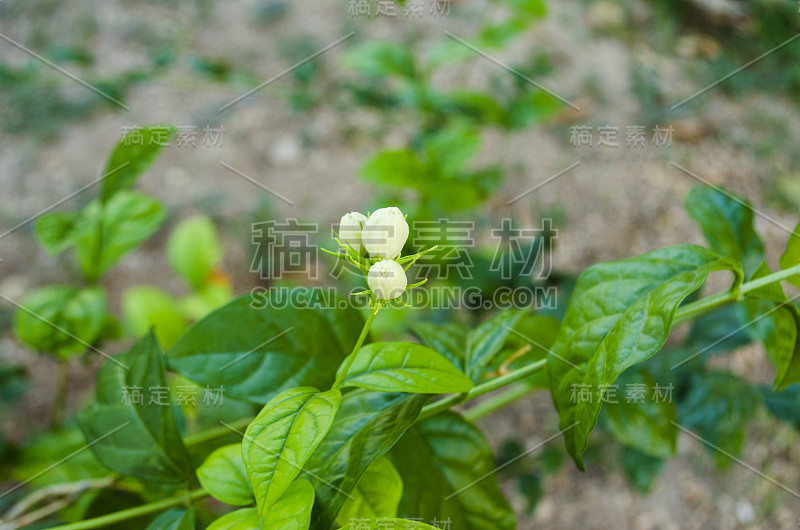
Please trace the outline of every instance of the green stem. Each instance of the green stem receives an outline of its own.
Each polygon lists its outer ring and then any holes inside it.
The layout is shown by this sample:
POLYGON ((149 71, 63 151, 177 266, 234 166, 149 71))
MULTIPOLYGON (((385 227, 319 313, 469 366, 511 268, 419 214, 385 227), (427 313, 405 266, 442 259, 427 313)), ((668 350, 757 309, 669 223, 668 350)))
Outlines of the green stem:
MULTIPOLYGON (((223 436, 228 435, 234 432, 229 426, 220 426, 184 436, 184 444, 187 446, 197 445, 223 436)), ((254 418, 242 418, 231 423, 230 426, 240 430, 245 429, 254 418)))
POLYGON ((800 274, 800 264, 794 266, 748 282, 743 283, 738 289, 732 288, 727 291, 701 299, 681 307, 676 312, 673 324, 677 324, 691 319, 698 315, 717 308, 727 304, 743 300, 746 294, 768 285, 782 281, 794 275, 800 274))
POLYGON ((456 405, 470 400, 483 395, 520 380, 542 370, 546 367, 546 359, 542 359, 507 374, 494 378, 475 386, 468 392, 464 394, 455 394, 448 397, 427 405, 423 407, 420 418, 426 418, 448 409, 456 405))
POLYGON ((332 389, 336 389, 340 387, 348 371, 355 359, 357 353, 363 344, 376 316, 381 307, 381 302, 377 301, 374 308, 372 308, 359 337, 351 353, 345 361, 345 363, 337 376, 332 388, 332 389))
POLYGON ((210 494, 203 489, 197 489, 181 495, 108 514, 79 522, 54 527, 52 530, 86 530, 105 526, 125 520, 156 512, 193 501, 205 497, 210 494))
POLYGON ((523 383, 518 383, 511 386, 502 392, 483 400, 464 412, 464 417, 470 421, 475 421, 503 408, 512 403, 541 388, 532 387, 523 383))

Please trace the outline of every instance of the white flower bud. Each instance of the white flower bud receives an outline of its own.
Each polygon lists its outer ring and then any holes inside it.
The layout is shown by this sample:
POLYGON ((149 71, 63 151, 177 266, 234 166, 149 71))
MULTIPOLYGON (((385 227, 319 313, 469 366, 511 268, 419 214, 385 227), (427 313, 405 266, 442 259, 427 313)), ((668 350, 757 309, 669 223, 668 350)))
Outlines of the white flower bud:
POLYGON ((402 295, 407 286, 407 278, 404 269, 400 264, 393 260, 381 260, 371 266, 367 278, 367 282, 374 295, 379 299, 388 300, 394 299, 402 295))
POLYGON ((339 236, 342 241, 350 245, 356 252, 361 253, 363 248, 362 241, 362 228, 367 220, 366 216, 358 212, 350 212, 342 217, 339 224, 339 236))
POLYGON ((372 257, 380 257, 384 259, 394 259, 400 254, 409 234, 409 227, 401 211, 395 207, 386 207, 373 212, 364 225, 362 233, 362 243, 372 257))

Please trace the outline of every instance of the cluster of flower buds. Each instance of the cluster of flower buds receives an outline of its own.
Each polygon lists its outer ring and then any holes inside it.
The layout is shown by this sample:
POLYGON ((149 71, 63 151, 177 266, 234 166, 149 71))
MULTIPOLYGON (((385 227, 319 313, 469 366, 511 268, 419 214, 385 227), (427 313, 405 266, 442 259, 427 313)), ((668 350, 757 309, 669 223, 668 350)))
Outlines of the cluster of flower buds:
POLYGON ((426 280, 409 285, 406 275, 408 269, 419 257, 437 248, 433 247, 412 255, 401 257, 402 250, 409 236, 409 227, 404 215, 397 206, 382 208, 367 216, 357 212, 351 212, 343 216, 340 221, 337 242, 344 250, 344 254, 327 252, 347 259, 355 265, 365 274, 369 289, 360 294, 371 294, 380 301, 392 300, 401 296, 406 289, 422 285, 426 280))

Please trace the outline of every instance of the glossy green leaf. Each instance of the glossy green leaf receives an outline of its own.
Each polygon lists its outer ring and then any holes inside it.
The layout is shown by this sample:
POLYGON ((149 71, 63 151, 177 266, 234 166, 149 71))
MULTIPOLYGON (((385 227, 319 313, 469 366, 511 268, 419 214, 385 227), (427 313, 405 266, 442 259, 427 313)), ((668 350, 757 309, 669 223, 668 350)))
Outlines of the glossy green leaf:
POLYGON ((377 519, 369 519, 359 520, 342 528, 341 530, 435 530, 437 528, 421 522, 410 519, 399 519, 379 518, 377 519))
POLYGON ((213 222, 206 216, 194 216, 183 221, 171 232, 167 246, 167 257, 171 267, 180 276, 193 288, 197 290, 207 285, 213 272, 219 264, 223 256, 223 249, 213 222))
POLYGON ((497 353, 501 350, 509 335, 510 331, 520 319, 524 313, 519 310, 504 310, 493 318, 483 323, 469 333, 467 344, 466 360, 467 368, 467 374, 476 382, 481 379, 486 367, 492 360, 497 353))
POLYGON ((195 530, 195 509, 191 507, 187 509, 179 508, 171 509, 163 513, 149 524, 146 530, 195 530))
POLYGON ((331 387, 337 368, 356 342, 363 326, 363 319, 358 311, 346 304, 344 308, 336 307, 340 299, 329 299, 324 291, 309 289, 274 292, 270 297, 262 299, 241 296, 213 312, 190 328, 167 353, 170 368, 201 385, 224 386, 227 395, 263 404, 283 390, 298 386, 331 387))
MULTIPOLYGON (((774 391, 781 391, 789 385, 800 381, 800 314, 796 305, 788 300, 779 283, 770 284, 748 293, 744 303, 740 306, 747 331, 756 339, 762 342, 770 359, 778 367, 773 385, 774 391)), ((753 274, 752 281, 773 273, 764 261, 753 274)))
MULTIPOLYGON (((798 223, 789 238, 786 249, 780 258, 779 264, 781 269, 784 270, 794 266, 800 265, 800 223, 798 223)), ((796 274, 786 279, 800 289, 800 274, 796 274)))
POLYGON ((453 323, 438 324, 431 322, 420 321, 412 324, 411 329, 420 339, 425 345, 443 355, 455 366, 462 372, 465 370, 465 366, 466 338, 469 330, 461 324, 453 323))
POLYGON ((126 327, 133 336, 140 336, 146 333, 152 328, 163 348, 168 348, 174 344, 186 329, 188 324, 183 317, 175 300, 167 293, 155 287, 144 285, 129 288, 123 294, 121 306, 126 327))
POLYGON ((563 430, 566 447, 578 467, 584 469, 581 458, 600 411, 599 393, 628 368, 648 358, 661 349, 670 331, 675 312, 685 298, 700 288, 711 271, 724 269, 735 270, 737 282, 741 282, 741 273, 736 264, 712 251, 693 245, 680 245, 658 250, 633 258, 597 264, 585 270, 578 280, 555 344, 548 356, 548 369, 551 380, 551 392, 559 417, 559 426, 563 430), (595 398, 591 400, 572 400, 574 388, 587 388, 595 398))
POLYGON ((213 451, 196 471, 198 479, 205 490, 215 498, 227 504, 235 506, 245 506, 251 504, 254 500, 247 473, 242 457, 242 450, 241 443, 225 445, 213 451))
POLYGON ((317 493, 317 499, 312 516, 312 528, 330 528, 344 503, 372 462, 387 452, 416 420, 423 405, 428 398, 424 395, 376 392, 359 389, 345 394, 335 420, 331 429, 306 465, 306 469, 317 493))
POLYGON ((364 346, 355 354, 355 358, 344 379, 343 386, 354 386, 367 389, 389 392, 434 393, 456 393, 468 391, 474 384, 443 356, 432 350, 419 344, 403 342, 376 342, 364 346))
POLYGON ((30 292, 22 301, 15 314, 15 332, 20 340, 37 351, 49 353, 65 359, 87 351, 87 344, 91 345, 100 336, 106 317, 106 292, 98 287, 81 289, 70 286, 50 286, 30 292))
POLYGON ((207 530, 252 530, 261 529, 261 519, 256 508, 242 508, 224 515, 213 522, 207 527, 207 530))
POLYGON ((752 207, 747 200, 708 186, 697 186, 692 189, 685 203, 686 209, 694 221, 698 223, 711 248, 719 253, 743 264, 744 275, 749 278, 763 259, 764 249, 761 241, 753 226, 754 215, 752 207))
POLYGON ((496 467, 490 446, 481 432, 457 413, 447 412, 424 420, 416 425, 401 439, 390 453, 390 457, 403 479, 404 491, 398 514, 407 517, 419 517, 426 521, 451 519, 453 528, 467 530, 479 530, 490 528, 497 530, 513 530, 516 526, 514 513, 498 486, 496 477, 493 473, 496 467))
POLYGON ((171 126, 154 126, 152 127, 143 127, 138 132, 141 136, 141 142, 136 137, 137 132, 132 131, 127 133, 116 145, 107 162, 101 195, 102 202, 107 202, 117 193, 133 185, 138 178, 154 163, 163 148, 160 142, 168 142, 177 129, 171 126))
POLYGON ((142 193, 134 191, 116 193, 107 203, 92 202, 82 211, 83 221, 89 228, 84 229, 76 243, 77 256, 82 269, 88 278, 97 278, 111 268, 126 254, 136 248, 159 229, 166 216, 164 208, 154 199, 142 193))
POLYGON ((283 530, 287 529, 298 530, 308 530, 315 496, 314 487, 306 480, 298 479, 293 482, 262 519, 262 529, 267 530, 283 530))
POLYGON ((604 424, 615 439, 624 445, 656 458, 664 458, 676 453, 678 431, 673 422, 677 420, 672 393, 664 384, 659 385, 647 371, 633 369, 627 371, 618 379, 613 398, 607 393, 603 411, 604 424))
POLYGON ((194 466, 180 436, 173 408, 166 394, 169 388, 162 351, 154 334, 150 333, 135 344, 130 351, 106 360, 98 373, 96 403, 79 415, 79 423, 93 452, 102 463, 112 470, 149 481, 167 483, 182 483, 194 476, 194 466))
POLYGON ((331 390, 321 393, 313 387, 300 387, 287 390, 272 399, 248 426, 242 444, 242 457, 256 500, 260 514, 264 516, 297 476, 307 461, 330 429, 341 400, 340 390, 331 390))
MULTIPOLYGON (((760 405, 760 394, 756 389, 744 381, 730 374, 722 372, 710 372, 691 376, 691 389, 685 399, 680 402, 678 408, 679 425, 726 452, 735 456, 741 452, 746 439, 747 422, 753 417, 760 405)), ((711 447, 704 445, 720 468, 730 467, 732 460, 727 456, 711 447)))
POLYGON ((344 504, 336 519, 339 525, 344 526, 356 519, 373 519, 381 517, 396 517, 398 506, 402 496, 403 484, 401 477, 388 458, 381 457, 373 461, 360 479, 356 488, 350 492, 352 499, 347 499, 344 504))

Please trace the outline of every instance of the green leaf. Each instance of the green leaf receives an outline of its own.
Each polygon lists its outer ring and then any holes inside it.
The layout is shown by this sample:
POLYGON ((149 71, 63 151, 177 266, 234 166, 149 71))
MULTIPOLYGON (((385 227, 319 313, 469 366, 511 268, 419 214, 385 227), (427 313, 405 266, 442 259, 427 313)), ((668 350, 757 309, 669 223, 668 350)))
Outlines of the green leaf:
POLYGON ((126 326, 131 334, 135 336, 140 336, 153 329, 161 345, 166 348, 172 346, 186 329, 187 325, 175 300, 167 293, 155 287, 143 285, 129 288, 123 293, 122 302, 122 310, 126 326))
POLYGON ((437 132, 424 140, 423 148, 428 166, 436 168, 438 174, 445 177, 451 177, 461 171, 468 162, 477 152, 480 146, 480 137, 474 127, 460 125, 450 127, 437 132))
POLYGON ((8 469, 13 480, 29 483, 32 488, 41 488, 53 484, 101 478, 108 474, 108 469, 99 462, 92 452, 83 450, 86 446, 85 437, 79 428, 70 426, 55 431, 42 433, 30 439, 15 457, 13 466, 8 469), (53 467, 53 462, 62 462, 60 465, 53 467))
POLYGON ((436 530, 436 528, 424 523, 415 520, 379 518, 380 519, 360 520, 344 527, 340 530, 436 530))
POLYGON ((101 462, 114 471, 153 482, 182 483, 194 476, 194 466, 180 436, 172 404, 162 398, 169 387, 162 351, 154 334, 150 333, 137 342, 129 352, 114 356, 106 361, 98 373, 96 404, 78 416, 80 425, 92 450, 101 462), (135 399, 136 389, 141 397, 140 405, 135 399))
POLYGON ((481 30, 479 36, 479 47, 498 48, 504 46, 512 39, 517 37, 523 32, 530 27, 529 23, 524 19, 515 17, 498 23, 485 25, 481 30))
POLYGON ((20 340, 37 351, 50 353, 64 359, 72 357, 85 351, 98 337, 103 328, 106 314, 106 292, 100 287, 80 289, 70 286, 50 286, 30 292, 21 302, 22 309, 18 308, 15 315, 15 331, 20 340))
POLYGON ((163 513, 149 524, 146 530, 195 530, 195 509, 191 507, 187 509, 179 508, 171 509, 163 513))
POLYGON ((143 127, 140 131, 142 142, 132 141, 134 132, 128 132, 118 143, 112 152, 107 163, 101 196, 101 201, 105 203, 120 191, 129 187, 155 162, 163 147, 159 143, 161 131, 166 130, 164 141, 168 141, 174 134, 177 129, 171 126, 155 126, 151 127, 143 127))
POLYGON ((415 75, 414 59, 407 47, 395 43, 376 41, 366 41, 350 49, 344 56, 344 63, 351 68, 369 76, 380 77, 395 75, 409 79, 414 79, 415 75))
MULTIPOLYGON (((739 454, 744 446, 748 421, 755 415, 760 403, 760 395, 756 388, 730 374, 717 371, 694 375, 691 379, 691 388, 685 399, 679 403, 678 410, 679 424, 706 441, 735 456, 739 454)), ((729 467, 732 462, 728 457, 711 447, 706 447, 713 456, 719 468, 729 467)))
POLYGON ((763 398, 768 411, 777 418, 792 425, 795 429, 800 430, 800 385, 796 385, 788 388, 784 391, 779 393, 775 393, 768 387, 761 388, 763 398))
POLYGON ((338 298, 328 299, 326 291, 310 289, 272 291, 264 299, 242 296, 216 310, 190 328, 167 353, 170 368, 192 380, 203 385, 224 386, 227 395, 263 404, 283 390, 298 386, 331 387, 337 369, 358 339, 364 320, 356 309, 345 303, 343 309, 338 298))
MULTIPOLYGON (((660 396, 655 393, 657 383, 649 373, 643 370, 627 370, 618 381, 618 388, 622 390, 621 394, 616 394, 613 400, 609 397, 603 408, 604 424, 617 441, 647 455, 657 458, 663 458, 676 453, 678 430, 673 423, 677 419, 674 404, 671 397, 660 396), (641 399, 631 399, 629 392, 633 389, 641 389, 641 399)), ((660 392, 665 392, 666 385, 659 385, 660 392)))
POLYGON ((720 352, 728 352, 752 342, 746 330, 741 327, 742 323, 737 306, 729 305, 703 315, 694 320, 685 343, 685 348, 691 355, 703 350, 704 356, 720 352))
POLYGON ((509 335, 510 331, 523 315, 523 311, 517 310, 506 310, 500 312, 497 316, 485 322, 470 332, 468 336, 466 357, 467 361, 467 374, 471 376, 472 380, 477 382, 481 379, 486 367, 492 360, 497 353, 501 350, 509 335))
POLYGON ((650 491, 653 482, 663 467, 664 463, 664 459, 654 457, 628 447, 624 447, 622 454, 622 467, 625 474, 636 490, 642 493, 646 493, 650 491))
POLYGON ((299 530, 307 530, 310 524, 311 514, 315 496, 314 487, 306 480, 299 479, 294 481, 280 498, 263 518, 261 527, 265 530, 282 530, 286 529, 299 530))
POLYGON ((595 425, 601 406, 598 394, 628 368, 650 357, 661 349, 670 331, 676 310, 685 298, 700 288, 711 271, 726 269, 734 270, 737 283, 741 281, 741 273, 736 264, 716 253, 695 245, 681 245, 658 250, 633 258, 597 264, 585 270, 578 280, 555 344, 548 356, 548 369, 551 380, 551 392, 559 417, 559 426, 564 432, 566 448, 579 468, 584 469, 581 457, 588 443, 588 437, 595 425), (595 399, 573 402, 572 391, 586 384, 595 399))
POLYGON ((39 218, 35 225, 35 233, 39 241, 50 255, 56 255, 75 244, 76 239, 80 234, 82 217, 80 212, 54 212, 43 215, 39 218))
POLYGON ((193 289, 198 290, 207 285, 214 271, 219 264, 223 257, 223 249, 213 222, 206 216, 194 216, 183 221, 174 229, 169 238, 167 246, 167 254, 168 260, 173 270, 187 282, 193 289))
POLYGON ((543 17, 547 12, 547 6, 545 0, 510 0, 509 4, 513 7, 517 15, 531 20, 543 17))
POLYGON ((464 357, 466 350, 466 338, 468 334, 468 330, 465 326, 455 323, 438 324, 430 322, 420 321, 412 324, 411 328, 414 333, 425 345, 443 355, 455 366, 462 372, 465 370, 464 357))
POLYGON ((29 385, 27 370, 24 365, 8 364, 0 364, 0 405, 13 403, 24 395, 29 385))
POLYGON ((416 420, 427 397, 423 395, 375 392, 363 390, 357 390, 343 395, 342 403, 330 431, 306 465, 309 476, 314 477, 313 483, 317 494, 317 499, 312 516, 312 528, 330 528, 350 492, 354 490, 360 479, 372 462, 387 452, 416 420))
POLYGON ((116 194, 105 204, 95 201, 89 204, 82 213, 84 223, 92 229, 83 229, 76 245, 78 259, 84 273, 90 278, 97 278, 111 268, 126 254, 136 248, 159 229, 166 216, 166 212, 157 201, 140 192, 130 191, 116 194))
MULTIPOLYGON (((787 248, 780 258, 779 263, 782 270, 784 270, 800 264, 800 223, 797 224, 787 243, 787 248)), ((788 281, 800 289, 800 273, 787 278, 788 281)))
POLYGON ((344 379, 343 386, 354 386, 367 389, 387 392, 438 393, 458 393, 468 391, 474 384, 443 356, 432 350, 419 344, 403 342, 377 342, 366 345, 354 354, 355 358, 344 379))
MULTIPOLYGON (((779 283, 773 283, 750 292, 741 307, 747 331, 750 335, 764 344, 768 357, 778 367, 773 386, 774 391, 781 391, 789 385, 800 381, 800 314, 797 307, 787 299, 779 283)), ((761 264, 750 279, 755 280, 773 273, 763 260, 761 264)))
POLYGON ((742 263, 745 276, 749 278, 763 259, 764 250, 763 245, 753 226, 754 215, 752 208, 747 200, 708 186, 697 186, 692 189, 686 201, 685 206, 690 216, 700 227, 711 248, 723 255, 742 263))
POLYGON ((252 488, 255 494, 259 512, 263 517, 294 480, 330 428, 341 400, 341 393, 338 389, 321 393, 313 387, 300 387, 287 390, 272 399, 248 426, 242 444, 242 456, 252 488))
MULTIPOLYGON (((503 351, 492 365, 499 365, 513 354, 526 346, 531 349, 519 357, 512 360, 508 366, 514 370, 521 368, 538 361, 545 360, 556 339, 560 325, 560 321, 553 317, 540 314, 524 313, 522 317, 513 328, 515 332, 509 336, 503 351)), ((549 388, 549 376, 546 369, 538 372, 522 380, 528 385, 535 388, 549 388)))
POLYGON ((200 290, 180 300, 180 308, 185 317, 194 321, 201 319, 206 316, 212 311, 221 307, 233 299, 233 291, 231 285, 225 281, 221 283, 211 283, 200 290))
POLYGON ((243 508, 229 513, 217 519, 208 526, 207 530, 252 530, 262 528, 261 523, 261 519, 256 508, 243 508))
POLYGON ((546 92, 542 91, 536 91, 526 90, 511 102, 507 111, 510 117, 510 127, 520 129, 529 127, 533 124, 543 122, 554 116, 564 108, 565 104, 546 92))
POLYGON ((355 519, 396 517, 399 503, 402 495, 403 485, 402 479, 388 458, 380 456, 367 469, 359 481, 357 486, 351 493, 352 499, 347 499, 344 504, 336 519, 339 525, 344 526, 355 519))
POLYGON ((409 150, 399 150, 395 151, 383 151, 369 159, 361 168, 360 174, 363 179, 375 184, 414 188, 418 189, 426 186, 425 173, 425 168, 413 151, 409 150))
POLYGON ((242 444, 237 443, 224 446, 217 449, 210 454, 196 472, 198 479, 205 490, 215 498, 227 504, 235 506, 245 506, 251 504, 254 500, 247 473, 242 456, 242 444))
POLYGON ((508 502, 499 489, 494 471, 496 467, 490 446, 480 431, 456 413, 446 412, 421 421, 416 425, 399 441, 389 455, 403 479, 404 487, 403 496, 399 509, 400 516, 415 517, 430 521, 436 518, 440 521, 450 519, 453 527, 465 530, 480 530, 488 528, 499 530, 515 529, 515 515, 508 502))
POLYGON ((508 111, 495 99, 488 94, 474 91, 455 91, 445 95, 442 104, 444 112, 455 112, 463 115, 473 120, 478 123, 490 123, 498 125, 505 125, 511 120, 508 111))

